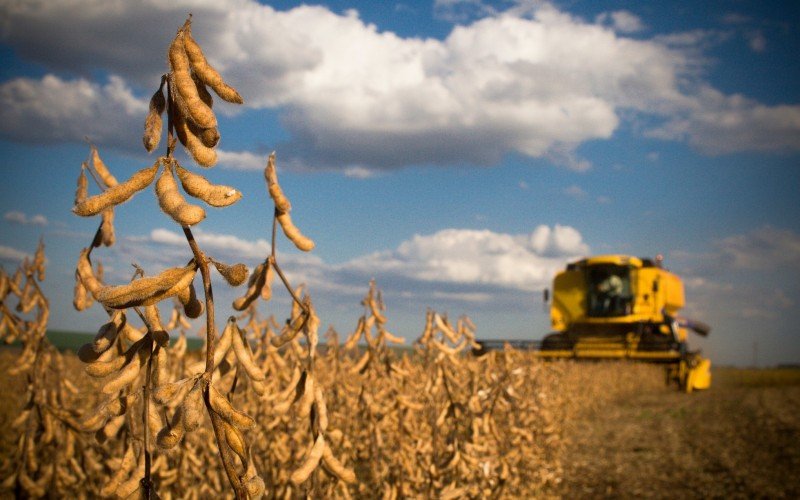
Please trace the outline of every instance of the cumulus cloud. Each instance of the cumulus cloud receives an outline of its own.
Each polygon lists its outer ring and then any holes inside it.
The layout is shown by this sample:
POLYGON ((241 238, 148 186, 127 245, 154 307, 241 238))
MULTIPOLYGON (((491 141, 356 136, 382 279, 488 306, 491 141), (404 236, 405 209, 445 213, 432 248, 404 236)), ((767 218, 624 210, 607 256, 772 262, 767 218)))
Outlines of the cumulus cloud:
POLYGON ((573 259, 588 253, 588 247, 577 230, 567 226, 556 225, 552 228, 543 225, 538 227, 529 235, 514 235, 498 233, 486 230, 446 229, 430 235, 417 235, 399 245, 396 249, 379 252, 352 260, 341 267, 347 270, 357 270, 368 273, 410 277, 417 281, 451 283, 469 285, 488 285, 523 290, 535 290, 547 285, 556 271, 562 268, 566 260, 573 259))
MULTIPOLYGON (((88 133, 99 138, 128 137, 137 143, 147 97, 165 69, 162 54, 187 11, 195 13, 193 31, 211 61, 244 96, 248 107, 278 109, 289 138, 281 147, 290 166, 357 172, 423 164, 494 164, 510 153, 541 157, 576 170, 587 170, 592 164, 574 153, 586 141, 611 138, 625 116, 647 115, 655 121, 649 136, 685 141, 710 154, 749 150, 800 150, 800 107, 788 105, 768 106, 740 97, 722 94, 701 81, 703 58, 697 55, 698 46, 716 34, 702 31, 635 40, 624 35, 642 29, 641 19, 626 11, 611 12, 591 24, 542 1, 518 2, 503 12, 476 0, 438 0, 436 9, 467 9, 473 22, 455 26, 445 39, 404 38, 365 22, 352 10, 337 14, 322 6, 303 5, 283 12, 251 0, 185 0, 167 5, 144 2, 85 2, 78 9, 72 0, 0 3, 0 35, 22 56, 56 71, 82 75, 69 81, 50 74, 40 80, 16 79, 0 85, 1 134, 20 141, 75 140, 88 133), (113 75, 102 85, 87 79, 98 70, 113 75), (130 117, 135 116, 136 133, 120 134, 131 128, 130 117)), ((261 162, 245 153, 224 152, 219 162, 233 168, 253 168, 261 162)), ((233 114, 234 107, 223 104, 217 109, 233 114)))
POLYGON ((46 226, 48 225, 48 220, 44 215, 38 214, 30 216, 20 211, 9 211, 4 214, 4 220, 5 220, 13 224, 23 225, 46 226))
POLYGON ((119 76, 110 76, 106 85, 99 85, 86 79, 68 80, 49 74, 39 80, 27 78, 15 78, 0 85, 0 134, 14 140, 34 143, 64 141, 83 141, 87 135, 95 141, 100 141, 124 147, 130 147, 125 141, 138 144, 144 116, 147 110, 147 101, 134 96, 131 90, 119 76))

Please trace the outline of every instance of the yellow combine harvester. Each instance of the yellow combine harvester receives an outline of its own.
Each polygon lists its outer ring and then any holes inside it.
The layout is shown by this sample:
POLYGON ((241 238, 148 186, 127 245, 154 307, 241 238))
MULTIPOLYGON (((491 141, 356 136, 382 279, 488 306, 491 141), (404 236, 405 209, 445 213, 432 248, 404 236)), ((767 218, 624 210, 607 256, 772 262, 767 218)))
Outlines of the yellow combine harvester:
POLYGON ((608 359, 631 359, 666 364, 668 380, 677 382, 680 388, 688 392, 710 387, 710 360, 688 349, 687 338, 689 329, 705 337, 711 329, 703 323, 682 318, 678 314, 685 304, 683 284, 679 277, 662 268, 660 258, 653 260, 621 255, 604 255, 584 259, 569 264, 565 270, 557 274, 554 280, 551 307, 551 324, 555 332, 548 335, 540 342, 518 341, 480 341, 481 347, 478 352, 500 347, 507 343, 517 348, 536 350, 537 355, 543 358, 608 359))

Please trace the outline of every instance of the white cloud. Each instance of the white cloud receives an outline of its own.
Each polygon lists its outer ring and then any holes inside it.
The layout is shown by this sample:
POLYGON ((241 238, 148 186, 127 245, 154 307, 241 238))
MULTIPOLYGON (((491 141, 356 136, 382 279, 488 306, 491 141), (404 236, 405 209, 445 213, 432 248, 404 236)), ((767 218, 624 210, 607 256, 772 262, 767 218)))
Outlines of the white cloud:
POLYGON ((0 134, 13 139, 26 142, 83 141, 88 135, 93 141, 111 143, 118 146, 129 147, 127 142, 139 144, 144 117, 147 110, 147 102, 134 96, 129 88, 120 77, 111 76, 106 84, 102 86, 84 79, 68 80, 49 74, 39 80, 24 78, 15 78, 0 85, 0 134))
POLYGON ((48 220, 44 215, 38 214, 31 216, 29 216, 22 212, 18 211, 10 211, 4 214, 4 220, 5 220, 13 224, 25 225, 44 226, 48 226, 48 220))
MULTIPOLYGON (((254 241, 248 241, 233 235, 212 233, 204 231, 199 228, 193 228, 193 234, 200 247, 205 250, 211 251, 212 255, 218 258, 229 257, 252 260, 263 259, 271 253, 271 245, 265 239, 258 239, 254 241), (220 251, 224 255, 217 255, 220 251)), ((189 247, 185 236, 177 232, 162 228, 151 230, 148 240, 154 243, 174 246, 189 247)))
POLYGON ((597 16, 595 20, 598 24, 610 25, 614 30, 620 33, 634 33, 642 31, 646 28, 640 18, 631 12, 624 10, 617 11, 603 13, 597 16))
POLYGON ((435 0, 433 7, 434 17, 448 22, 457 23, 463 23, 471 20, 496 14, 498 12, 487 2, 480 0, 435 0))
MULTIPOLYGON (((165 69, 163 53, 188 10, 194 13, 193 32, 211 61, 244 96, 248 107, 278 109, 290 139, 280 147, 291 167, 380 170, 418 164, 495 163, 511 152, 543 158, 575 170, 587 170, 592 164, 574 153, 583 142, 611 138, 625 116, 645 115, 663 123, 652 128, 650 136, 685 141, 710 154, 749 150, 800 150, 800 106, 769 106, 711 89, 702 79, 705 60, 697 51, 705 44, 725 38, 723 33, 701 31, 668 35, 647 40, 626 38, 623 34, 643 28, 640 18, 624 10, 606 15, 614 29, 563 13, 545 1, 519 2, 502 12, 477 0, 438 0, 437 9, 468 9, 476 22, 455 27, 444 40, 401 37, 364 22, 354 10, 339 15, 324 7, 303 5, 283 12, 250 0, 188 0, 166 4, 58 1, 2 3, 0 36, 22 56, 58 72, 85 75, 70 81, 51 74, 40 80, 16 79, 0 85, 0 133, 17 141, 82 140, 84 135, 130 149, 138 146, 147 98, 165 69), (86 80, 99 69, 112 75, 104 85, 86 80), (125 82, 130 82, 145 97, 137 98, 125 82)), ((231 168, 258 168, 264 160, 250 153, 221 151, 220 163, 231 168)), ((223 103, 215 108, 230 114, 236 107, 223 103)))
POLYGON ((542 225, 528 235, 512 235, 483 230, 445 229, 430 235, 417 235, 399 245, 395 250, 379 252, 356 259, 344 265, 343 269, 397 276, 403 276, 421 282, 434 282, 467 285, 487 285, 522 290, 535 290, 547 285, 556 271, 562 268, 567 260, 574 259, 588 253, 588 247, 582 240, 581 234, 571 227, 557 225, 553 228, 542 225))
POLYGON ((800 151, 800 105, 787 105, 767 106, 740 95, 725 95, 709 87, 704 87, 694 104, 687 110, 678 113, 662 126, 649 130, 646 135, 667 140, 685 140, 701 151, 711 155, 750 151, 800 151))
POLYGON ((267 162, 268 154, 258 155, 247 151, 233 152, 217 149, 218 163, 221 167, 237 170, 263 170, 267 162))
POLYGON ((358 166, 352 166, 344 169, 344 176, 359 179, 364 179, 372 177, 375 175, 375 172, 367 168, 358 166))
POLYGON ((563 193, 573 198, 578 199, 583 199, 587 196, 587 192, 579 186, 575 185, 571 185, 563 190, 563 193))

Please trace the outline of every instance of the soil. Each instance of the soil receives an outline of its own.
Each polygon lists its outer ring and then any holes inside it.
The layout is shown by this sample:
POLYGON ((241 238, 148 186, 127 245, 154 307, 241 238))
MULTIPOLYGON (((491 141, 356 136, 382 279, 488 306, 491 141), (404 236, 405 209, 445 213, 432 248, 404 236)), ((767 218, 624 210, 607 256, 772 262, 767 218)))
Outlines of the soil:
POLYGON ((565 430, 567 445, 563 463, 565 468, 560 494, 567 498, 800 498, 800 386, 746 387, 724 380, 715 380, 710 390, 689 394, 678 393, 673 387, 639 393, 585 413, 569 421, 565 430))

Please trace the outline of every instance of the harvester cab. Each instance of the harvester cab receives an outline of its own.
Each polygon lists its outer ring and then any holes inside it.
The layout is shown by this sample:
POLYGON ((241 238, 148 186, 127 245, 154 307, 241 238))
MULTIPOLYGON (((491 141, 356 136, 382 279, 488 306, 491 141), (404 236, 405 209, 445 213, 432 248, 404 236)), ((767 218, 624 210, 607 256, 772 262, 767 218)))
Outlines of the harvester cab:
MULTIPOLYGON (((705 337, 711 329, 704 323, 681 317, 678 312, 684 307, 684 288, 680 278, 662 267, 660 257, 654 260, 622 255, 602 255, 584 259, 568 264, 565 270, 558 273, 553 282, 552 293, 545 291, 545 300, 550 299, 550 315, 553 332, 545 337, 538 343, 526 341, 506 342, 517 348, 536 350, 538 356, 545 358, 602 359, 631 359, 665 364, 668 381, 675 381, 685 391, 710 387, 710 361, 700 355, 699 351, 690 351, 687 342, 689 329, 705 337)), ((483 350, 499 347, 502 341, 482 341, 483 350)))

